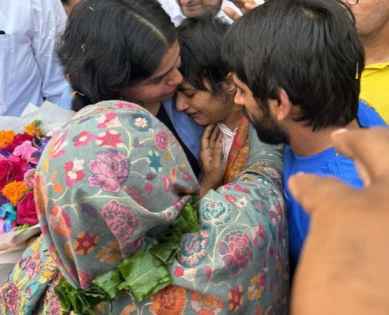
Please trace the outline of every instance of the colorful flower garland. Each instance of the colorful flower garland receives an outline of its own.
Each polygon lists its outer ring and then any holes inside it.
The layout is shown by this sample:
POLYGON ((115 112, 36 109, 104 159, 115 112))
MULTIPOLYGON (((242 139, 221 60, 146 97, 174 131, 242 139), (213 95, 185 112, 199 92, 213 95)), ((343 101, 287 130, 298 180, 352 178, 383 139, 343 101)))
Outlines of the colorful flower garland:
POLYGON ((33 225, 38 222, 35 207, 34 199, 32 190, 34 185, 31 180, 42 151, 48 140, 44 135, 40 127, 40 121, 34 121, 25 127, 23 132, 18 134, 11 130, 0 130, 0 233, 8 232, 17 226, 26 225, 33 225))

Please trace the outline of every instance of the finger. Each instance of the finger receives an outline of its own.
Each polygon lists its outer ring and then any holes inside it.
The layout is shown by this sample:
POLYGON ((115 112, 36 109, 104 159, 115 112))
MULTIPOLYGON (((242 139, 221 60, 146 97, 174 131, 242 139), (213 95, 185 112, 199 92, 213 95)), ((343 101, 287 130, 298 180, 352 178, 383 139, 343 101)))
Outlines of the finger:
POLYGON ((198 193, 199 187, 191 187, 183 186, 182 184, 176 183, 174 184, 173 185, 173 191, 174 191, 180 196, 190 195, 194 195, 198 193))
POLYGON ((213 156, 218 167, 219 166, 222 164, 223 158, 223 135, 220 133, 218 137, 215 145, 214 152, 213 156))
POLYGON ((357 130, 349 131, 341 130, 332 134, 332 139, 337 151, 351 158, 357 162, 361 177, 365 180, 367 185, 372 180, 380 176, 389 176, 389 163, 387 163, 386 158, 389 153, 389 130, 385 128, 372 128, 367 130, 357 130))
POLYGON ((230 18, 234 21, 235 21, 239 20, 241 16, 237 11, 230 7, 227 6, 223 8, 223 12, 230 18))
POLYGON ((205 150, 208 149, 209 145, 210 137, 215 127, 215 125, 210 125, 206 127, 203 133, 201 141, 201 150, 205 150))
POLYGON ((299 202, 306 211, 310 213, 324 209, 335 209, 339 204, 343 202, 346 197, 354 194, 356 191, 332 177, 321 177, 316 175, 299 173, 291 177, 288 184, 290 190, 295 199, 299 202))
POLYGON ((217 140, 220 134, 220 130, 216 125, 212 133, 210 138, 209 145, 212 149, 215 147, 217 140))

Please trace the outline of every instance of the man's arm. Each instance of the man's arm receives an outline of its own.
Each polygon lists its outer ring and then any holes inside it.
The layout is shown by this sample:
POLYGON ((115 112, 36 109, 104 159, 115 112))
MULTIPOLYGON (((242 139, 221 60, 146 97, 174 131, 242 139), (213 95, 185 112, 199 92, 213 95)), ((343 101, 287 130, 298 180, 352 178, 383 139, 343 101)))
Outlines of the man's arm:
POLYGON ((60 0, 32 0, 32 6, 33 36, 32 47, 35 58, 42 77, 42 84, 41 88, 43 97, 52 102, 56 103, 60 100, 63 93, 67 86, 62 67, 60 64, 56 51, 56 43, 66 26, 66 14, 60 0))

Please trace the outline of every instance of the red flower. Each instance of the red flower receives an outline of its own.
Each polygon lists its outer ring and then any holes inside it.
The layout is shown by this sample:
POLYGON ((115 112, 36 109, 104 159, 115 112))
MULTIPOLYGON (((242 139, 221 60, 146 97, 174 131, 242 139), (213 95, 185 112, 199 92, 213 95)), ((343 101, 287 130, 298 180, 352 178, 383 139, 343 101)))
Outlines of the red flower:
POLYGON ((30 191, 25 196, 17 205, 17 217, 16 221, 18 225, 26 224, 33 225, 37 224, 38 222, 36 210, 34 200, 33 193, 34 192, 30 191))
POLYGON ((175 276, 178 277, 182 277, 184 274, 184 269, 181 267, 176 267, 175 271, 174 272, 175 276))
POLYGON ((65 180, 66 184, 68 187, 72 187, 78 182, 82 180, 85 176, 85 172, 83 171, 83 167, 84 161, 75 159, 74 161, 69 161, 64 164, 65 176, 65 180))
POLYGON ((76 253, 79 255, 87 255, 96 247, 98 239, 98 236, 85 232, 87 233, 84 232, 80 233, 76 241, 76 253))
POLYGON ((239 285, 231 289, 230 290, 228 295, 229 297, 229 310, 233 311, 234 312, 238 310, 243 303, 243 289, 241 285, 239 285))
POLYGON ((235 196, 231 195, 225 195, 224 197, 227 201, 231 203, 235 203, 237 199, 236 198, 235 196))
POLYGON ((73 142, 75 147, 77 148, 88 144, 95 139, 95 136, 92 134, 86 131, 81 131, 80 134, 73 138, 73 142))
POLYGON ((28 166, 26 161, 17 157, 10 157, 12 158, 5 159, 1 159, 0 162, 0 190, 8 183, 12 181, 19 181, 23 180, 24 176, 24 174, 27 170, 28 166))
POLYGON ((115 148, 121 145, 123 145, 123 143, 121 139, 121 134, 118 132, 114 130, 107 130, 107 131, 99 135, 96 142, 100 146, 106 147, 115 148))
POLYGON ((168 133, 164 131, 160 131, 155 135, 155 139, 154 139, 156 147, 161 150, 165 150, 167 147, 169 143, 169 137, 168 133))
POLYGON ((33 137, 27 134, 17 134, 14 138, 13 142, 5 149, 8 150, 12 152, 16 147, 20 145, 26 141, 32 141, 33 137))
POLYGON ((220 244, 219 251, 222 256, 225 263, 227 267, 232 274, 237 274, 243 269, 244 269, 252 258, 253 255, 249 237, 245 233, 238 231, 227 235, 224 239, 220 244))

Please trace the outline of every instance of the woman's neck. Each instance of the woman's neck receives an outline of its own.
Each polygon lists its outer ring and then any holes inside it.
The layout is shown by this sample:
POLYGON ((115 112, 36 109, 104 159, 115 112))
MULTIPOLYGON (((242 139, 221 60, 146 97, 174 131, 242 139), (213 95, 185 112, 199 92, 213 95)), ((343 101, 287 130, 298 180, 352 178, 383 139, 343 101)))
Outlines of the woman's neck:
POLYGON ((240 110, 238 111, 233 111, 227 116, 225 120, 220 123, 222 123, 228 127, 229 129, 233 131, 234 130, 238 127, 240 119, 241 119, 242 115, 243 115, 241 111, 240 110))

